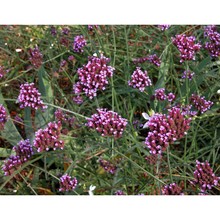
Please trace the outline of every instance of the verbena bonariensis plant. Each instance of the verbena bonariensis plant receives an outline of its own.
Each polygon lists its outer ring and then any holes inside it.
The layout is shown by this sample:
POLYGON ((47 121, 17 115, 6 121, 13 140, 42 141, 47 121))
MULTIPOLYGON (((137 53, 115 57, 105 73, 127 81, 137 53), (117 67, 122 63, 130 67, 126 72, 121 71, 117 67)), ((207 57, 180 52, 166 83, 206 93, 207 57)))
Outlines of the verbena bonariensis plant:
POLYGON ((127 119, 123 118, 116 112, 107 110, 108 109, 97 109, 97 113, 93 114, 90 119, 89 117, 87 120, 86 126, 87 126, 90 128, 94 129, 98 132, 101 133, 102 136, 108 136, 116 138, 116 139, 121 137, 125 128, 127 124, 127 119))
POLYGON ((184 195, 183 191, 182 193, 182 188, 180 187, 175 183, 170 183, 172 184, 169 184, 163 187, 162 192, 163 195, 184 195))
POLYGON ((217 32, 217 29, 215 25, 211 25, 206 27, 205 28, 204 33, 205 37, 207 37, 210 41, 205 43, 205 49, 207 49, 209 53, 212 57, 219 57, 220 55, 220 33, 217 32))
POLYGON ((73 48, 74 52, 81 53, 85 50, 82 49, 87 45, 87 43, 84 37, 84 36, 80 35, 81 36, 76 36, 74 39, 73 48))
POLYGON ((29 139, 28 139, 23 141, 21 141, 15 146, 13 148, 14 152, 15 150, 16 155, 14 155, 10 156, 6 161, 5 159, 2 169, 3 170, 5 175, 7 176, 10 175, 24 163, 29 159, 30 159, 34 152, 29 139))
POLYGON ((196 45, 195 40, 197 39, 193 36, 189 36, 189 37, 184 34, 179 34, 172 38, 172 40, 173 44, 177 47, 180 53, 181 59, 180 58, 180 63, 183 63, 184 61, 191 60, 195 60, 195 53, 199 51, 201 47, 201 44, 197 43, 196 45))
POLYGON ((156 113, 151 117, 147 123, 148 128, 149 127, 150 131, 147 136, 145 140, 145 142, 146 146, 150 149, 150 153, 153 154, 161 154, 165 151, 169 144, 171 144, 175 141, 183 137, 186 133, 190 126, 191 119, 190 118, 186 118, 184 114, 182 113, 180 108, 174 107, 170 109, 167 115, 165 114, 160 114, 156 113))
POLYGON ((202 192, 206 192, 207 190, 211 190, 212 188, 213 187, 218 185, 218 180, 219 182, 220 177, 216 177, 213 171, 208 162, 209 161, 202 162, 202 163, 197 160, 196 163, 196 169, 194 172, 194 176, 195 180, 191 183, 198 185, 201 191, 202 192))
POLYGON ((73 191, 76 187, 78 183, 77 179, 75 177, 73 178, 67 174, 63 175, 60 179, 60 186, 59 191, 64 192, 73 191))
POLYGON ((73 100, 77 102, 77 104, 82 102, 83 100, 81 95, 84 94, 91 99, 92 99, 97 96, 97 92, 103 90, 105 90, 107 85, 108 85, 108 78, 110 78, 113 74, 114 68, 110 66, 106 65, 110 62, 110 59, 105 57, 106 56, 101 55, 100 58, 96 56, 89 57, 88 63, 81 68, 78 69, 77 72, 79 79, 77 83, 73 85, 74 94, 76 95, 76 99, 73 100), (79 102, 77 101, 80 100, 79 102))
POLYGON ((145 88, 145 87, 150 86, 152 85, 151 81, 148 75, 147 71, 145 71, 143 72, 140 67, 136 67, 136 69, 133 73, 131 77, 131 80, 128 81, 128 85, 134 88, 138 89, 142 92, 144 92, 145 88))
POLYGON ((7 113, 5 108, 1 103, 0 105, 0 131, 4 129, 5 124, 7 121, 7 113))
POLYGON ((31 63, 36 69, 40 68, 43 62, 43 55, 40 51, 38 47, 36 46, 35 48, 31 48, 29 51, 29 59, 31 63))
POLYGON ((211 107, 214 103, 212 101, 208 101, 204 99, 206 98, 203 96, 204 97, 194 94, 192 94, 190 98, 190 100, 197 110, 201 112, 202 113, 203 113, 210 109, 211 107))
POLYGON ((35 134, 35 138, 33 142, 33 146, 37 149, 37 152, 49 151, 51 149, 55 150, 58 149, 63 149, 64 147, 64 141, 60 139, 61 131, 61 123, 59 120, 56 124, 56 122, 49 122, 46 128, 44 129, 39 129, 35 134))
POLYGON ((18 98, 18 103, 20 103, 20 108, 31 107, 29 108, 37 109, 39 108, 46 109, 47 107, 43 102, 41 99, 41 94, 35 86, 34 83, 28 83, 26 82, 20 86, 20 92, 18 98))

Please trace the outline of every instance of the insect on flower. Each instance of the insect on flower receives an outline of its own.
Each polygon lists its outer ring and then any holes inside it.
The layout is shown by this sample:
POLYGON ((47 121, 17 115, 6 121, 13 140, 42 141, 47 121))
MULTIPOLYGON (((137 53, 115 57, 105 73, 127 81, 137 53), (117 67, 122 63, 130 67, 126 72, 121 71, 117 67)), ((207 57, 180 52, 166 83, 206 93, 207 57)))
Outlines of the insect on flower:
POLYGON ((144 118, 145 120, 146 118, 147 122, 143 125, 143 129, 148 127, 148 119, 149 121, 150 117, 147 113, 143 112, 142 115, 144 118))
POLYGON ((89 191, 88 192, 90 196, 93 196, 94 195, 93 192, 95 190, 96 186, 91 185, 89 188, 89 191))

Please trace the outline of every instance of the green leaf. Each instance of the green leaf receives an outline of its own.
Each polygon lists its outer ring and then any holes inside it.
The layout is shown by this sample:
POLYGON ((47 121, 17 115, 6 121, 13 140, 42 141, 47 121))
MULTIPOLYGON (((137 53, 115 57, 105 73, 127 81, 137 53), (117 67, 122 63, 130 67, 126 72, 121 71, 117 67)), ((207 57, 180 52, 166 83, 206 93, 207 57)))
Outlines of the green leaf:
POLYGON ((10 144, 14 146, 15 145, 20 141, 23 140, 23 139, 15 126, 11 118, 5 102, 2 94, 0 91, 0 104, 1 104, 5 107, 8 117, 8 119, 6 123, 5 124, 4 129, 5 130, 1 131, 1 137, 8 141, 10 144))
POLYGON ((11 155, 12 150, 11 149, 1 148, 0 149, 0 157, 1 157, 5 158, 11 155))
MULTIPOLYGON (((49 78, 46 71, 43 66, 39 69, 38 73, 39 83, 39 91, 44 102, 48 103, 53 104, 53 92, 50 79, 49 78)), ((48 108, 44 110, 39 109, 36 111, 35 120, 35 125, 37 128, 38 129, 44 127, 49 122, 53 120, 54 116, 54 107, 50 106, 48 106, 48 108)))
POLYGON ((32 125, 31 112, 31 108, 29 107, 25 107, 24 112, 24 121, 25 129, 26 137, 32 142, 34 138, 34 130, 32 125))

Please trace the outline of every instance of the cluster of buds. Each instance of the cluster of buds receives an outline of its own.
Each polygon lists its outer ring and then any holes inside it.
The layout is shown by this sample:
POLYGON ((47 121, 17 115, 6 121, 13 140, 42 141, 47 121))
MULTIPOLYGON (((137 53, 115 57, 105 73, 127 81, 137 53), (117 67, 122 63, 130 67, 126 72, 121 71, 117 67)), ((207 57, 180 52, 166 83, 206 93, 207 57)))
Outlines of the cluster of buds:
POLYGON ((204 96, 202 97, 198 95, 194 94, 193 93, 190 99, 191 103, 192 102, 196 109, 202 113, 203 113, 210 109, 213 104, 213 103, 214 102, 205 100, 205 97, 204 96))
POLYGON ((168 145, 181 138, 185 135, 190 126, 191 119, 189 118, 187 119, 183 113, 182 113, 180 108, 174 107, 168 110, 169 111, 167 115, 155 113, 149 120, 147 123, 147 127, 149 127, 150 131, 147 136, 145 140, 145 143, 149 149, 151 154, 155 155, 159 154, 161 155, 166 149, 168 145))
POLYGON ((77 179, 75 177, 73 178, 67 174, 63 175, 60 179, 60 186, 59 191, 64 192, 73 191, 76 187, 78 183, 77 179))
POLYGON ((182 75, 182 79, 186 79, 187 77, 189 80, 193 80, 192 79, 195 73, 189 70, 185 70, 187 71, 184 71, 182 75))
POLYGON ((127 195, 121 190, 117 190, 115 193, 115 195, 127 195))
POLYGON ((100 166, 107 172, 111 174, 115 174, 116 170, 117 170, 117 166, 116 166, 109 161, 102 159, 100 159, 99 162, 100 166))
POLYGON ((168 27, 169 29, 171 25, 165 25, 167 24, 163 25, 157 25, 158 28, 162 31, 164 31, 168 29, 168 27))
POLYGON ((10 70, 6 70, 4 66, 0 66, 0 78, 4 77, 4 75, 6 75, 9 71, 10 70))
POLYGON ((145 57, 137 58, 133 59, 133 63, 136 64, 140 64, 146 62, 144 61, 148 61, 152 63, 156 66, 159 67, 161 65, 161 61, 159 57, 155 54, 151 55, 145 57))
POLYGON ((85 124, 90 128, 93 128, 103 136, 108 136, 116 138, 120 138, 127 124, 127 119, 122 118, 119 114, 113 111, 109 111, 106 109, 97 109, 97 112, 99 112, 94 114, 90 117, 92 118, 86 119, 89 121, 85 124))
POLYGON ((18 146, 14 146, 13 149, 15 151, 16 155, 14 155, 10 156, 7 160, 4 161, 4 166, 3 164, 2 170, 4 171, 4 175, 7 176, 11 175, 15 170, 16 170, 24 163, 34 154, 33 149, 31 145, 29 139, 20 141, 17 145, 18 146))
POLYGON ((154 98, 159 101, 169 100, 167 101, 171 102, 174 101, 175 97, 176 96, 172 93, 169 93, 167 96, 165 93, 165 88, 159 88, 161 89, 157 89, 155 90, 155 94, 153 95, 153 99, 154 98))
POLYGON ((16 155, 20 157, 20 159, 22 162, 23 163, 27 161, 34 153, 33 149, 30 143, 30 141, 28 138, 27 140, 21 141, 17 144, 19 145, 13 147, 13 149, 16 153, 16 155))
POLYGON ((83 52, 83 48, 85 47, 87 43, 85 39, 82 35, 79 35, 74 38, 73 48, 74 52, 81 53, 83 52))
POLYGON ((183 191, 182 193, 182 188, 180 187, 175 183, 170 183, 172 184, 169 184, 163 187, 162 192, 163 195, 184 195, 183 191))
POLYGON ((32 65, 37 69, 40 67, 41 67, 41 66, 43 62, 43 56, 38 47, 36 46, 35 48, 31 48, 29 52, 29 59, 32 65))
POLYGON ((181 35, 177 35, 173 38, 172 39, 173 44, 177 47, 181 55, 180 54, 181 58, 180 63, 181 63, 187 60, 195 60, 195 53, 200 50, 201 46, 198 42, 196 45, 195 40, 196 40, 194 36, 190 36, 188 37, 184 34, 179 34, 181 35))
POLYGON ((5 108, 1 103, 0 105, 0 131, 4 129, 4 126, 7 121, 7 113, 5 108))
POLYGON ((193 116, 197 115, 197 111, 192 111, 192 105, 184 105, 186 106, 181 105, 183 106, 179 105, 180 109, 181 107, 182 113, 182 114, 187 116, 188 117, 195 117, 193 116))
POLYGON ((201 192, 204 192, 209 189, 212 189, 213 186, 217 186, 219 181, 220 177, 216 177, 213 171, 208 162, 208 161, 202 163, 197 160, 196 163, 196 169, 194 172, 194 176, 195 180, 191 183, 196 184, 198 184, 201 190, 201 192))
POLYGON ((70 31, 71 30, 67 27, 63 27, 61 31, 63 35, 64 34, 65 35, 69 35, 70 31))
POLYGON ((93 99, 96 95, 97 97, 97 92, 100 90, 105 90, 108 83, 108 78, 112 76, 113 74, 114 68, 106 65, 110 62, 110 59, 105 57, 102 54, 100 58, 96 56, 89 57, 89 60, 87 64, 77 70, 78 76, 79 76, 79 80, 73 87, 74 92, 77 96, 75 101, 79 101, 78 102, 82 101, 82 97, 81 99, 80 96, 81 93, 85 93, 85 95, 91 99, 93 99))
POLYGON ((148 61, 155 65, 155 66, 160 67, 161 63, 161 61, 159 57, 155 54, 151 55, 148 56, 148 61))
POLYGON ((140 67, 136 67, 136 69, 133 73, 131 77, 131 80, 128 81, 128 85, 134 88, 138 89, 142 92, 144 91, 145 87, 150 86, 152 85, 151 81, 148 75, 147 71, 142 72, 140 67))
POLYGON ((96 29, 100 26, 98 25, 88 25, 88 30, 91 31, 93 31, 96 27, 96 29))
POLYGON ((51 149, 55 150, 58 149, 63 149, 64 147, 64 141, 62 140, 60 140, 61 130, 62 126, 60 121, 56 122, 49 122, 46 128, 44 129, 39 129, 35 134, 35 138, 33 144, 36 149, 37 147, 37 152, 49 151, 51 149))
POLYGON ((211 25, 206 27, 204 33, 205 37, 208 37, 210 41, 205 43, 205 47, 209 52, 212 57, 219 57, 220 55, 220 33, 217 32, 217 29, 215 25, 211 25))
POLYGON ((30 107, 35 109, 42 108, 44 109, 48 107, 47 106, 43 104, 42 100, 41 99, 41 95, 38 90, 35 86, 34 83, 25 83, 20 86, 20 92, 18 97, 18 101, 20 104, 20 108, 30 107))

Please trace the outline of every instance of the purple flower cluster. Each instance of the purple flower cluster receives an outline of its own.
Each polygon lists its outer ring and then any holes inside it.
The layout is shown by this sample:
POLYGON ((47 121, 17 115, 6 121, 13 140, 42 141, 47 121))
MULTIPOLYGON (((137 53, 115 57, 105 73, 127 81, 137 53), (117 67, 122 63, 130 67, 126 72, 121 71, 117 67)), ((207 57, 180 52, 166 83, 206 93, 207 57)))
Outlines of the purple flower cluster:
POLYGON ((7 115, 5 107, 1 104, 0 105, 0 131, 4 129, 4 126, 7 121, 7 115))
POLYGON ((89 121, 86 123, 86 127, 87 126, 94 129, 98 132, 101 133, 102 136, 112 136, 115 138, 120 138, 127 124, 127 119, 122 118, 119 114, 113 111, 109 111, 106 109, 97 109, 97 111, 98 113, 92 115, 91 118, 87 119, 89 121))
POLYGON ((168 30, 166 29, 170 28, 171 25, 165 25, 167 24, 163 25, 157 25, 157 27, 163 31, 168 30))
POLYGON ((202 163, 197 160, 196 163, 196 170, 194 171, 194 175, 195 181, 194 179, 193 184, 198 184, 201 190, 201 192, 205 192, 206 190, 210 189, 214 186, 217 186, 219 181, 220 177, 216 177, 213 171, 208 162, 208 161, 202 163))
POLYGON ((215 25, 210 25, 205 28, 204 35, 209 38, 210 42, 206 42, 205 45, 205 47, 209 52, 212 57, 219 57, 220 55, 220 33, 217 32, 217 29, 215 25))
POLYGON ((179 34, 181 35, 177 35, 173 38, 172 39, 173 44, 177 47, 181 55, 180 54, 181 59, 180 61, 181 63, 187 60, 195 60, 195 53, 200 50, 201 46, 199 43, 195 44, 195 39, 197 39, 193 36, 189 36, 188 38, 185 34, 179 34))
POLYGON ((115 195, 127 195, 121 190, 117 190, 115 193, 115 195))
POLYGON ((30 143, 30 141, 28 138, 27 140, 21 141, 20 141, 18 145, 13 147, 13 149, 16 153, 17 156, 19 156, 22 162, 22 163, 27 161, 34 153, 33 149, 30 143))
POLYGON ((30 83, 30 84, 26 82, 26 83, 21 85, 20 88, 20 92, 18 97, 18 101, 20 104, 20 108, 30 107, 35 109, 42 108, 44 109, 48 107, 47 106, 43 104, 42 100, 41 99, 41 95, 36 88, 34 84, 35 83, 30 83))
POLYGON ((154 64, 155 66, 160 67, 161 63, 161 61, 157 55, 155 54, 151 55, 148 56, 148 61, 154 64))
POLYGON ((192 105, 184 105, 186 106, 181 106, 182 112, 182 114, 188 117, 195 117, 193 116, 197 115, 197 111, 192 111, 191 108, 192 110, 192 105))
POLYGON ((6 75, 9 71, 10 70, 6 70, 4 66, 0 66, 0 78, 4 77, 4 75, 6 75))
POLYGON ((190 100, 192 102, 196 109, 202 113, 203 113, 210 109, 213 104, 213 102, 212 101, 208 101, 204 99, 206 98, 204 96, 202 97, 195 94, 192 94, 190 100))
POLYGON ((193 77, 195 73, 189 70, 187 70, 183 72, 182 79, 189 78, 187 79, 192 80, 193 77))
POLYGON ((53 26, 50 27, 50 32, 52 36, 56 36, 57 34, 56 28, 53 26))
POLYGON ((49 122, 47 127, 44 129, 39 129, 35 134, 35 138, 33 144, 37 149, 37 152, 49 151, 51 149, 55 150, 58 149, 63 149, 64 147, 64 141, 62 140, 60 140, 61 130, 62 126, 60 121, 56 122, 49 122))
POLYGON ((154 97, 159 101, 163 101, 167 99, 167 97, 165 93, 165 88, 159 88, 161 89, 156 89, 155 92, 154 97))
POLYGON ((117 166, 116 166, 110 162, 106 160, 102 159, 100 159, 99 162, 101 167, 103 167, 103 169, 107 172, 111 174, 115 174, 116 170, 117 170, 117 166))
POLYGON ((182 188, 180 187, 175 183, 170 183, 172 184, 169 184, 163 187, 162 192, 163 195, 184 195, 183 191, 182 193, 182 188))
POLYGON ((157 113, 152 116, 147 123, 148 128, 149 127, 150 131, 147 136, 145 140, 145 143, 150 150, 150 153, 154 155, 158 154, 162 154, 162 152, 166 150, 167 146, 172 143, 178 139, 182 138, 190 127, 190 123, 191 119, 189 118, 190 119, 185 118, 183 113, 182 113, 180 108, 174 107, 170 109, 169 110, 168 115, 163 114, 159 114, 157 113))
POLYGON ((136 69, 133 73, 131 77, 131 80, 128 81, 128 85, 134 88, 136 88, 140 90, 142 92, 144 92, 145 87, 150 86, 152 85, 151 81, 148 75, 147 71, 142 72, 140 67, 136 67, 136 69))
POLYGON ((99 27, 99 25, 88 25, 88 30, 90 31, 94 30, 94 29, 99 27))
POLYGON ((71 178, 71 176, 70 176, 66 174, 64 175, 60 178, 60 186, 59 191, 64 192, 73 191, 76 187, 78 183, 77 179, 74 177, 75 178, 71 178))
POLYGON ((133 63, 136 64, 145 63, 143 62, 148 61, 152 63, 156 66, 159 67, 161 65, 161 61, 157 55, 155 54, 151 55, 145 57, 137 58, 133 59, 133 63))
POLYGON ((85 47, 87 43, 84 37, 85 36, 79 35, 74 38, 73 48, 74 52, 81 53, 83 52, 83 48, 85 47))
POLYGON ((167 96, 165 93, 165 88, 159 88, 161 89, 157 89, 155 90, 155 94, 152 96, 159 101, 161 101, 168 100, 170 102, 174 101, 176 97, 175 96, 173 93, 169 93, 167 96))
POLYGON ((108 83, 108 78, 112 76, 113 74, 114 68, 106 65, 110 62, 110 59, 105 57, 102 54, 100 58, 99 58, 95 56, 89 57, 88 63, 81 68, 80 67, 77 71, 79 77, 79 81, 75 84, 73 86, 74 93, 78 96, 73 100, 81 104, 82 99, 80 95, 81 93, 85 93, 85 95, 91 99, 93 99, 96 95, 97 97, 97 92, 100 90, 105 90, 108 83))
POLYGON ((61 31, 63 35, 64 34, 65 35, 69 35, 70 31, 71 30, 67 27, 63 27, 61 31))
POLYGON ((36 45, 36 47, 32 49, 32 48, 30 49, 29 54, 29 59, 33 66, 38 69, 40 66, 41 68, 41 66, 43 62, 43 56, 38 47, 36 45))
POLYGON ((29 139, 20 141, 17 145, 18 146, 14 146, 13 149, 15 151, 16 155, 14 155, 10 156, 7 160, 4 161, 4 166, 3 164, 2 170, 4 171, 4 175, 8 176, 9 175, 10 175, 24 163, 34 154, 33 149, 31 145, 29 139))

